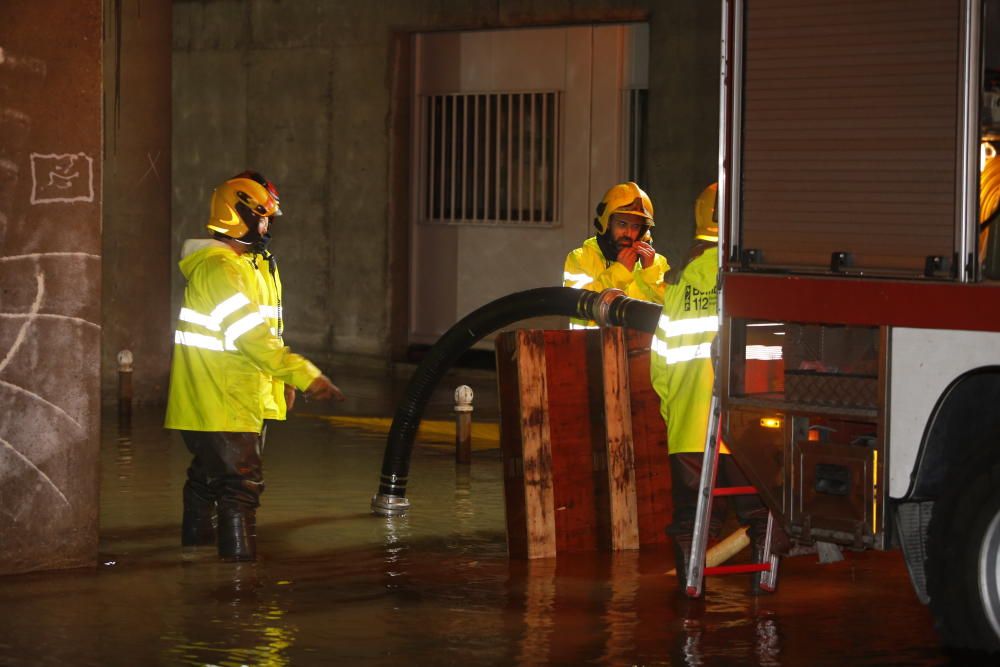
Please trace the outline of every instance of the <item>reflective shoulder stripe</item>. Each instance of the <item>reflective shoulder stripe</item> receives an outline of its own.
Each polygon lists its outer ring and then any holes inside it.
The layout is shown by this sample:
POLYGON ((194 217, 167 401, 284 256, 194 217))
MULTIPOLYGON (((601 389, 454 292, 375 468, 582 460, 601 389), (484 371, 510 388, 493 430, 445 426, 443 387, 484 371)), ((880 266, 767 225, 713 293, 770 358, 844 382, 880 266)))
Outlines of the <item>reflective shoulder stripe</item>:
POLYGON ((279 308, 276 306, 264 305, 259 306, 259 310, 262 316, 266 318, 270 318, 277 319, 280 315, 279 308))
POLYGON ((589 275, 581 273, 576 273, 564 272, 564 282, 572 282, 572 287, 581 288, 588 284, 593 280, 589 275))
POLYGON ((223 341, 214 337, 196 333, 177 330, 175 333, 175 343, 179 345, 199 348, 216 351, 223 351, 223 341))
POLYGON ((180 311, 179 318, 182 321, 199 325, 204 327, 212 331, 219 331, 220 327, 219 322, 215 320, 210 316, 199 313, 183 306, 180 311))
POLYGON ((228 327, 225 332, 225 347, 228 351, 236 349, 234 344, 236 340, 248 331, 261 324, 266 324, 263 318, 259 312, 255 311, 250 313, 237 321, 228 327))

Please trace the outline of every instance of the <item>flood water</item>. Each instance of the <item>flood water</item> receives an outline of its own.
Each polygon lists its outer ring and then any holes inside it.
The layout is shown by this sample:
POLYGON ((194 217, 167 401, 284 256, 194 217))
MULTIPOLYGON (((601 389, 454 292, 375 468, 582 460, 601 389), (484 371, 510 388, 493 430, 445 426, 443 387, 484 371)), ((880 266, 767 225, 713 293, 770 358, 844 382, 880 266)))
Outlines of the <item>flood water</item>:
MULTIPOLYGON (((948 662, 936 641, 928 611, 914 597, 899 552, 848 554, 844 562, 820 566, 813 555, 784 559, 777 594, 751 598, 745 575, 708 579, 705 600, 688 601, 665 572, 673 566, 669 551, 562 554, 551 562, 510 561, 506 554, 500 454, 495 448, 476 450, 471 467, 457 467, 448 446, 417 443, 407 493, 413 507, 405 517, 385 520, 369 513, 369 501, 377 486, 385 436, 333 425, 317 417, 323 413, 390 417, 403 382, 360 375, 336 378, 352 399, 342 405, 303 404, 299 415, 270 430, 265 455, 266 489, 258 515, 258 563, 220 564, 211 549, 182 550, 179 544, 180 495, 189 456, 177 435, 160 429, 161 410, 140 409, 128 429, 119 429, 113 414, 106 417, 102 440, 102 495, 99 563, 92 569, 0 577, 0 665, 447 665, 936 665, 948 662)), ((468 382, 477 390, 476 420, 497 420, 492 374, 477 371, 468 382)), ((426 416, 447 417, 452 384, 437 393, 426 416)))

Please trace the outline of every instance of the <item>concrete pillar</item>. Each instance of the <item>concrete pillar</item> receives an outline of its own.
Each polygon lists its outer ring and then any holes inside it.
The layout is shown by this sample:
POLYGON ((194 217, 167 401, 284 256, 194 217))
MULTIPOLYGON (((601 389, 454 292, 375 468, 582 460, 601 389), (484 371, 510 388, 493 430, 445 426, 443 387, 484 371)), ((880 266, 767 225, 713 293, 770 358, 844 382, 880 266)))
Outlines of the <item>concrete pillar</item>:
POLYGON ((147 0, 127 3, 105 0, 104 93, 105 159, 104 178, 102 339, 102 394, 107 401, 115 400, 119 375, 116 357, 123 348, 133 352, 133 396, 136 403, 159 403, 165 400, 169 371, 173 316, 170 305, 171 271, 177 270, 171 251, 171 0, 147 0))
POLYGON ((0 574, 94 564, 97 552, 101 279, 102 128, 101 116, 102 0, 5 0, 0 28, 0 326, 0 574))

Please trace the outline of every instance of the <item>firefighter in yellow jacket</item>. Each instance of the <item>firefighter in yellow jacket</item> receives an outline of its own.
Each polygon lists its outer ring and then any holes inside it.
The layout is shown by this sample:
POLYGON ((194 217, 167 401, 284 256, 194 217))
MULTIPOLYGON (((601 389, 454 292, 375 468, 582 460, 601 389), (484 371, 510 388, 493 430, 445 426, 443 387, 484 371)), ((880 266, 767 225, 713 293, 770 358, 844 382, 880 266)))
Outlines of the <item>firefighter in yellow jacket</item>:
POLYGON ((193 457, 183 492, 182 545, 189 546, 217 544, 219 556, 226 560, 253 560, 256 556, 256 509, 264 487, 261 459, 267 420, 283 420, 294 401, 296 387, 315 399, 343 398, 343 394, 315 365, 286 347, 282 340, 281 284, 275 260, 266 250, 272 218, 280 214, 277 189, 258 172, 244 172, 220 185, 213 193, 208 227, 214 238, 185 241, 179 266, 187 283, 175 333, 165 427, 179 430, 193 457))
MULTIPOLYGON (((689 561, 713 386, 715 377, 711 349, 719 328, 717 306, 718 276, 718 225, 715 213, 718 185, 712 184, 701 193, 695 203, 696 236, 681 271, 670 272, 665 279, 664 307, 651 347, 651 378, 653 386, 661 400, 661 413, 666 423, 671 476, 673 516, 667 531, 673 543, 678 575, 685 582, 689 561)), ((740 521, 749 525, 751 541, 758 557, 763 547, 768 512, 756 496, 736 496, 734 502, 740 521)), ((720 454, 717 478, 725 485, 742 486, 748 483, 724 446, 720 454)), ((709 528, 713 537, 719 537, 723 515, 721 504, 715 501, 709 528)))
MULTIPOLYGON (((610 188, 597 206, 594 222, 597 234, 584 241, 583 245, 568 254, 564 264, 564 286, 599 292, 609 288, 622 289, 630 297, 659 303, 663 302, 663 277, 669 266, 665 257, 654 251, 650 230, 655 225, 652 202, 647 194, 634 182, 626 182, 610 188)), ((584 328, 596 325, 592 322, 575 319, 571 319, 571 328, 584 328)))

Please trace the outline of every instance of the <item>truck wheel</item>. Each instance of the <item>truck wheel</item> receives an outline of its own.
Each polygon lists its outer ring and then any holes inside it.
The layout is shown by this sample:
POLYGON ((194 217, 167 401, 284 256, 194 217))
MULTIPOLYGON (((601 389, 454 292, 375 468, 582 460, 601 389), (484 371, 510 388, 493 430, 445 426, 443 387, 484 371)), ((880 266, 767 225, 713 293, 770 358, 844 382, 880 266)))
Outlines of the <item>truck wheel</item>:
POLYGON ((947 490, 935 504, 928 530, 927 584, 931 610, 939 632, 947 645, 955 648, 991 652, 1000 651, 1000 461, 992 461, 985 465, 962 466, 961 475, 953 476, 947 490))

